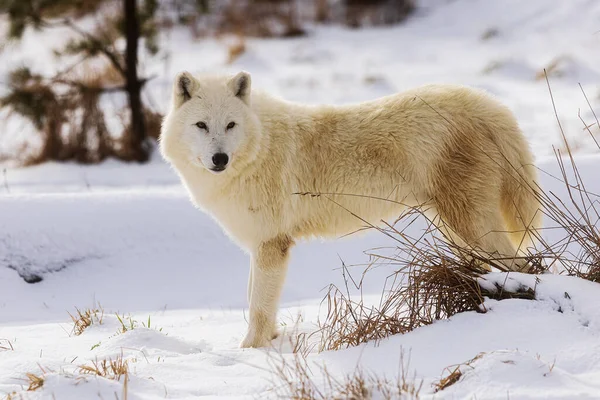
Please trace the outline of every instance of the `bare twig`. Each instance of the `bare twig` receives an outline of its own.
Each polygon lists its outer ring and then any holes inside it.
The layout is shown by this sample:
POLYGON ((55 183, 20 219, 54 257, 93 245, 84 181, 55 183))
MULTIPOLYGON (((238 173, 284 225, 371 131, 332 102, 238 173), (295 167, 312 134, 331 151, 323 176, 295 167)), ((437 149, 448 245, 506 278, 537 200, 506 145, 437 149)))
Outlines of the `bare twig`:
POLYGON ((92 43, 98 51, 102 53, 111 63, 118 72, 126 79, 126 72, 125 68, 119 60, 117 53, 110 50, 108 48, 102 41, 95 36, 77 26, 74 22, 67 18, 56 22, 42 21, 41 25, 49 27, 65 26, 92 43))
POLYGON ((365 400, 375 398, 384 400, 401 399, 418 399, 424 382, 416 380, 416 376, 409 376, 410 362, 410 357, 404 358, 404 352, 400 353, 400 368, 399 375, 392 379, 366 372, 357 366, 353 372, 340 377, 333 374, 324 366, 317 366, 313 367, 321 376, 318 380, 305 356, 298 353, 294 354, 290 360, 280 353, 269 353, 269 363, 274 374, 273 383, 273 392, 277 398, 297 400, 331 400, 344 399, 365 400))

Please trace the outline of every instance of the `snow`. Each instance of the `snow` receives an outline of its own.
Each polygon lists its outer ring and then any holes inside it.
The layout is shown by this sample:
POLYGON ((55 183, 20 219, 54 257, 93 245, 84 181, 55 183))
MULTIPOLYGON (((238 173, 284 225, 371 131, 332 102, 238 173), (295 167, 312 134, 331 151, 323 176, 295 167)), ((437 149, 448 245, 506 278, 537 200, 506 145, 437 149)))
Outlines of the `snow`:
MULTIPOLYGON (((248 256, 228 239, 212 219, 193 208, 175 174, 155 154, 148 165, 126 165, 111 160, 97 166, 49 163, 29 168, 9 168, 0 177, 0 397, 14 391, 26 399, 125 399, 142 399, 243 398, 273 397, 273 361, 294 359, 288 340, 299 333, 312 333, 325 310, 320 303, 329 283, 342 284, 342 260, 357 276, 371 260, 364 252, 375 248, 393 252, 393 240, 373 232, 337 240, 300 243, 293 250, 279 317, 284 334, 273 342, 274 350, 237 348, 246 330, 248 256), (77 366, 120 356, 129 361, 130 374, 127 383, 82 374, 77 366), (100 304, 104 310, 103 324, 92 324, 79 336, 74 335, 69 314, 100 304), (27 372, 44 376, 44 386, 36 391, 27 391, 27 372), (116 313, 127 321, 136 321, 135 329, 122 333, 116 313)), ((353 31, 338 27, 311 27, 308 37, 289 39, 246 39, 247 51, 231 65, 226 65, 227 50, 220 40, 193 41, 185 29, 174 30, 163 37, 164 48, 171 50, 168 64, 144 62, 145 73, 158 75, 149 83, 147 95, 165 110, 174 74, 180 70, 233 72, 243 68, 253 73, 253 84, 292 100, 314 103, 343 103, 365 100, 425 83, 446 82, 474 85, 493 92, 515 112, 537 156, 543 188, 565 196, 558 167, 552 157, 552 145, 562 147, 545 80, 535 75, 556 61, 549 78, 564 128, 577 146, 577 163, 590 192, 600 192, 597 174, 600 157, 583 132, 577 109, 588 123, 593 120, 577 83, 581 82, 593 105, 597 102, 600 69, 598 60, 600 2, 585 0, 487 1, 483 0, 429 1, 404 25, 353 31)), ((538 300, 486 300, 487 314, 463 313, 406 334, 344 350, 307 354, 318 385, 325 385, 321 364, 339 379, 357 368, 393 379, 403 367, 408 377, 422 383, 421 399, 557 399, 600 398, 600 287, 595 283, 558 275, 532 276, 495 273, 486 277, 488 283, 535 287, 538 300), (458 382, 436 394, 432 385, 458 366, 463 375, 458 382)), ((62 32, 38 34, 29 31, 21 48, 9 46, 2 54, 1 77, 25 55, 30 66, 49 69, 55 62, 44 43, 56 43, 62 32)), ((12 151, 33 135, 32 127, 14 115, 2 121, 0 154, 12 151)), ((362 292, 376 300, 391 266, 382 264, 368 273, 362 292)), ((561 231, 549 230, 543 234, 551 242, 560 238, 561 231)), ((413 233, 424 227, 418 223, 410 228, 413 233)))

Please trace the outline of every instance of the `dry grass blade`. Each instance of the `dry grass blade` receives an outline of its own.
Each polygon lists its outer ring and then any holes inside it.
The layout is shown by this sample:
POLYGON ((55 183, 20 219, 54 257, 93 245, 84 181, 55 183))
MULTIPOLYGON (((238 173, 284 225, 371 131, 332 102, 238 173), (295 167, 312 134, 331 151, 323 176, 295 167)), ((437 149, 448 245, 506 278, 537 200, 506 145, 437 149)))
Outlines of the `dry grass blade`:
POLYGON ((330 373, 325 366, 317 366, 320 378, 316 378, 306 358, 301 354, 295 353, 290 361, 281 352, 274 356, 271 354, 269 359, 274 375, 273 389, 276 396, 281 399, 304 400, 339 400, 344 399, 363 400, 376 398, 385 400, 400 399, 418 399, 422 385, 422 381, 417 383, 416 378, 410 379, 407 373, 411 359, 405 361, 403 353, 401 353, 400 365, 401 369, 400 374, 396 379, 392 379, 367 373, 358 367, 351 373, 339 378, 330 373))
POLYGON ((282 355, 275 359, 270 359, 272 368, 274 375, 279 382, 274 382, 275 393, 278 398, 284 398, 294 400, 307 400, 312 399, 325 398, 312 378, 313 374, 310 370, 305 358, 296 353, 291 362, 282 355))
MULTIPOLYGON (((549 244, 539 235, 538 240, 542 246, 542 252, 557 265, 559 269, 570 275, 596 282, 600 282, 600 231, 597 224, 600 219, 600 211, 598 207, 600 196, 587 190, 585 183, 578 167, 570 145, 559 119, 550 83, 546 75, 546 80, 556 120, 563 140, 566 153, 555 149, 555 154, 561 177, 556 178, 562 182, 567 193, 566 198, 560 198, 553 192, 540 192, 540 199, 544 213, 553 224, 567 233, 559 240, 549 244)), ((587 124, 579 115, 586 130, 600 151, 600 146, 589 127, 594 124, 587 124)), ((584 90, 580 85, 582 93, 599 128, 600 124, 584 90)))
POLYGON ((107 379, 120 381, 123 376, 126 380, 129 372, 128 367, 128 361, 124 359, 122 354, 115 359, 104 359, 100 361, 96 360, 87 365, 82 365, 77 368, 77 372, 82 374, 99 376, 107 379))
POLYGON ((87 328, 93 324, 102 324, 103 321, 104 311, 102 307, 97 307, 99 308, 86 309, 82 311, 76 307, 76 315, 69 314, 74 324, 72 332, 77 336, 81 335, 85 330, 87 328))
POLYGON ((456 366, 453 370, 451 370, 449 374, 441 378, 438 382, 434 384, 435 392, 439 392, 439 391, 443 390, 459 381, 462 376, 462 373, 460 369, 460 366, 456 366))
POLYGON ((33 391, 37 390, 43 386, 44 384, 45 379, 44 379, 43 375, 39 375, 32 373, 26 373, 26 378, 29 384, 27 390, 28 391, 33 391))
POLYGON ((41 374, 29 373, 31 372, 25 374, 25 378, 23 380, 27 381, 28 386, 27 391, 35 391, 43 387, 45 380, 45 376, 48 371, 38 364, 38 366, 41 370, 41 374))
POLYGON ((434 389, 436 393, 445 389, 453 385, 459 381, 463 375, 462 369, 466 367, 473 368, 472 365, 475 361, 479 360, 485 353, 479 353, 478 355, 471 359, 463 363, 457 365, 453 365, 445 368, 442 375, 443 375, 439 381, 433 384, 434 389))
POLYGON ((133 317, 129 315, 125 315, 121 316, 117 313, 116 312, 116 317, 120 324, 120 326, 117 332, 117 334, 122 334, 134 329, 138 326, 138 321, 134 319, 133 318, 133 317))

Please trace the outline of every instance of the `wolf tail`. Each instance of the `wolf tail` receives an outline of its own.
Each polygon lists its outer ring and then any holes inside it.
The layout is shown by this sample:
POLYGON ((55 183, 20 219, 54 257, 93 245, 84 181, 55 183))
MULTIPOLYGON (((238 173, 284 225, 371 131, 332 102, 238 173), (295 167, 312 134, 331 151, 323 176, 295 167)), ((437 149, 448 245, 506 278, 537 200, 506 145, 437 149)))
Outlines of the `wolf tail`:
POLYGON ((532 244, 536 230, 542 228, 542 214, 540 197, 541 189, 538 183, 538 175, 529 148, 527 144, 517 150, 517 159, 509 163, 507 173, 504 180, 501 200, 504 219, 508 229, 511 240, 518 249, 522 251, 532 244))

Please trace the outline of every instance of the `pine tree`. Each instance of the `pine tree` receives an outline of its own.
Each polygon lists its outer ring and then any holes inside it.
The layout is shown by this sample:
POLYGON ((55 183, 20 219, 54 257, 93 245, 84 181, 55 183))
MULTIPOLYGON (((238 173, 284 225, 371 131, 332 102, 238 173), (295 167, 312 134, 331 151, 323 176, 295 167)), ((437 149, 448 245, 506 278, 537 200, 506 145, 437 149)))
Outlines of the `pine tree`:
POLYGON ((36 162, 51 159, 59 160, 74 159, 81 162, 95 162, 113 156, 129 161, 143 162, 148 160, 151 148, 146 130, 145 111, 140 94, 148 79, 138 75, 138 49, 140 40, 144 39, 145 49, 150 55, 158 52, 155 15, 158 8, 158 0, 0 0, 0 12, 6 13, 9 18, 8 37, 14 39, 20 39, 28 27, 38 30, 66 27, 73 33, 73 37, 65 47, 55 50, 56 56, 76 56, 80 59, 74 64, 67 67, 64 71, 73 71, 80 63, 103 58, 115 76, 110 79, 74 78, 63 72, 50 77, 22 68, 12 73, 10 77, 11 92, 0 100, 1 104, 28 118, 44 134, 44 148, 36 162), (121 91, 127 94, 129 120, 118 143, 113 143, 107 130, 103 114, 99 106, 99 98, 104 93, 121 91), (79 18, 94 13, 102 15, 102 10, 109 7, 116 7, 118 18, 106 16, 94 31, 83 30, 77 23, 79 18), (61 135, 63 124, 73 126, 74 138, 67 143, 61 135), (124 52, 118 50, 115 43, 124 37, 126 45, 124 52), (96 147, 91 151, 87 142, 91 135, 96 147), (75 109, 79 109, 84 116, 74 121, 75 109))

